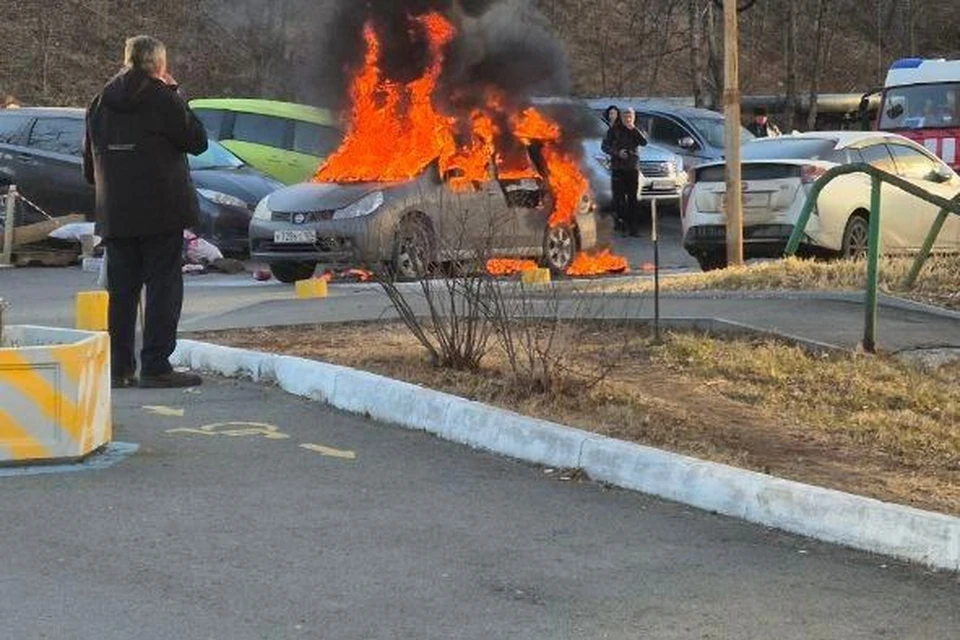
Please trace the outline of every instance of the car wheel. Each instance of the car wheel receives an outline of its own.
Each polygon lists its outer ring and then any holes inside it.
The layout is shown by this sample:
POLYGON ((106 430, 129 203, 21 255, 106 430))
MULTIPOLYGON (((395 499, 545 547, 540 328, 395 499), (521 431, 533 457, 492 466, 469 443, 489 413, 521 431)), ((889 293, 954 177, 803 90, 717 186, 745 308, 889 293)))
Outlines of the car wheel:
POLYGON ((283 283, 292 283, 311 278, 316 270, 317 262, 279 262, 270 265, 270 271, 277 280, 283 283))
POLYGON ((705 272, 726 268, 727 264, 727 258, 725 252, 715 251, 701 254, 696 258, 700 266, 701 270, 705 272))
POLYGON ((867 219, 859 214, 854 214, 849 220, 843 233, 841 253, 843 258, 852 259, 860 259, 865 257, 867 252, 869 241, 869 224, 867 219))
POLYGON ((396 233, 391 267, 394 275, 398 280, 406 281, 417 280, 428 275, 433 262, 433 234, 427 222, 422 218, 414 216, 405 218, 401 223, 396 233))
POLYGON ((571 265, 578 250, 576 237, 572 228, 566 225, 557 225, 547 229, 544 240, 544 265, 555 274, 564 275, 571 265))

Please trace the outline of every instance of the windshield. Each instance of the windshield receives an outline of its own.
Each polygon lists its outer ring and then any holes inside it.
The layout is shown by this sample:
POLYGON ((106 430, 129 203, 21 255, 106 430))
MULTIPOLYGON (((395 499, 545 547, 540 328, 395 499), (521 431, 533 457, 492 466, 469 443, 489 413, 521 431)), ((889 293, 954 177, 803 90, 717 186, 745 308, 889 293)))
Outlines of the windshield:
MULTIPOLYGON (((692 117, 688 119, 690 123, 700 134, 707 142, 709 146, 716 148, 723 148, 725 145, 725 121, 721 118, 692 117)), ((754 139, 754 135, 741 126, 741 144, 754 139)))
POLYGON ((750 161, 763 160, 811 160, 836 161, 835 141, 826 139, 800 139, 785 137, 752 142, 742 147, 742 159, 750 161))
POLYGON ((208 149, 203 153, 199 155, 188 155, 189 166, 191 170, 198 170, 220 168, 238 168, 244 166, 243 162, 220 144, 212 140, 208 140, 208 149))
POLYGON ((960 93, 960 83, 943 83, 895 87, 886 90, 879 125, 880 130, 958 127, 960 123, 960 102, 957 97, 960 93))

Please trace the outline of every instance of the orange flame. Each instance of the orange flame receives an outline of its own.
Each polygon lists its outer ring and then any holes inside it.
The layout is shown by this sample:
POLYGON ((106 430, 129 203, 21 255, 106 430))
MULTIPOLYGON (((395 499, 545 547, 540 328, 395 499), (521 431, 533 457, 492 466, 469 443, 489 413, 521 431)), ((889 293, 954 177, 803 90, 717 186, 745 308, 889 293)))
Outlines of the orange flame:
POLYGON ((531 260, 503 259, 492 259, 487 262, 487 272, 494 276, 508 276, 517 274, 522 272, 536 270, 538 267, 537 263, 531 260))
POLYGON ((586 211, 588 186, 576 159, 561 149, 562 133, 560 126, 533 108, 511 110, 502 94, 493 87, 486 89, 482 107, 473 109, 466 123, 440 112, 433 103, 445 58, 445 51, 456 35, 456 28, 440 14, 435 12, 411 19, 413 27, 421 29, 426 37, 429 53, 427 68, 420 77, 403 85, 387 78, 381 69, 382 53, 381 43, 371 22, 366 24, 363 32, 366 48, 363 66, 355 73, 350 90, 351 107, 348 127, 343 143, 316 172, 314 180, 320 182, 399 182, 415 178, 434 161, 452 189, 467 192, 474 184, 488 181, 490 162, 494 159, 500 180, 545 179, 549 184, 553 202, 549 225, 574 224, 577 213, 586 211), (531 163, 525 147, 539 147, 544 169, 542 177, 531 163), (501 131, 497 122, 509 127, 510 131, 501 131), (498 148, 498 141, 505 141, 504 148, 498 148))
POLYGON ((567 275, 577 277, 610 273, 623 273, 628 271, 629 266, 625 258, 611 254, 609 250, 605 249, 596 254, 578 253, 573 262, 567 270, 567 275))

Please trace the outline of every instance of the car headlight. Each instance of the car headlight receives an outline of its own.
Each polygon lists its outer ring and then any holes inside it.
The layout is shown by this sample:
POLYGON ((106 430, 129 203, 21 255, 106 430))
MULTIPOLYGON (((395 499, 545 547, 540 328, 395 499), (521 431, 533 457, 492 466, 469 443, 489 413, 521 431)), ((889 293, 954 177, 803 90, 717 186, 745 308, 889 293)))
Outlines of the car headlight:
POLYGON ((247 203, 238 197, 218 191, 208 189, 198 188, 197 191, 201 196, 210 201, 217 204, 227 206, 243 208, 247 208, 247 203))
POLYGON ((383 204, 384 200, 383 193, 378 190, 365 196, 352 204, 338 210, 333 215, 333 220, 340 220, 357 218, 367 216, 375 212, 383 204))
POLYGON ((611 167, 610 158, 605 155, 596 155, 595 159, 605 170, 610 171, 611 167))
POLYGON ((269 195, 261 199, 254 211, 253 218, 263 220, 270 220, 272 217, 272 212, 269 207, 268 204, 269 195))

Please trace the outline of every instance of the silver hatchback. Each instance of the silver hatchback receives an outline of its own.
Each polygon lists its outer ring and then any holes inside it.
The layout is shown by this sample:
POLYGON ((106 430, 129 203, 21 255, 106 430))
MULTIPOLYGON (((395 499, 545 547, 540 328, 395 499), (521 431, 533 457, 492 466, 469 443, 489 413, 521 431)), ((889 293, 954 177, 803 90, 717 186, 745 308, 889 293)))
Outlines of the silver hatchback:
POLYGON ((435 162, 413 180, 393 183, 304 183, 284 188, 264 198, 257 207, 250 226, 251 259, 268 263, 275 278, 286 283, 311 277, 317 265, 358 267, 374 271, 387 270, 399 279, 415 279, 439 263, 504 258, 533 258, 557 273, 565 272, 579 250, 591 250, 598 246, 597 220, 591 194, 585 194, 571 214, 571 225, 548 225, 554 198, 542 178, 502 179, 492 174, 487 182, 459 185, 456 176, 440 176, 435 162))

